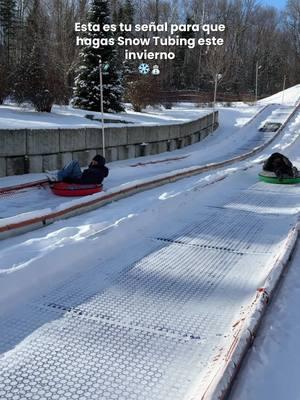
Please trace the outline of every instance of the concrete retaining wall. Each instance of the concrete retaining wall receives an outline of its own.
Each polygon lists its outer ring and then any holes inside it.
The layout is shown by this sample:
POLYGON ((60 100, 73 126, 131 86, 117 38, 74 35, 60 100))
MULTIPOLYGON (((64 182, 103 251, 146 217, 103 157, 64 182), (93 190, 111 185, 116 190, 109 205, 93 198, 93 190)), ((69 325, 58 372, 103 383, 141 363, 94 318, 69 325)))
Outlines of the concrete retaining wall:
MULTIPOLYGON (((85 167, 96 153, 102 154, 102 133, 100 128, 81 128, 79 129, 46 129, 0 130, 0 177, 28 173, 35 173, 58 169, 73 159, 77 159, 85 167)), ((134 127, 105 128, 106 150, 106 158, 108 162, 149 155, 170 151, 201 141, 212 132, 213 113, 194 121, 178 125, 155 126, 145 127, 138 126, 134 127)), ((218 112, 215 112, 215 121, 214 130, 218 125, 218 112)))

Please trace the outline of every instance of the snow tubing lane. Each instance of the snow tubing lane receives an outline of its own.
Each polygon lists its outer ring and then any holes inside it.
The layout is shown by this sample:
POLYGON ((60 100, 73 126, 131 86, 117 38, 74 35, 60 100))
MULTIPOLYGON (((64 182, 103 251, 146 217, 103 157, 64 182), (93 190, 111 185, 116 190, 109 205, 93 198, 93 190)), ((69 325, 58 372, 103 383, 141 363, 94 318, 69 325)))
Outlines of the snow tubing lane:
POLYGON ((103 186, 100 184, 80 184, 61 182, 56 182, 49 185, 53 193, 58 196, 68 197, 85 196, 86 196, 101 192, 103 190, 103 186))
POLYGON ((21 184, 17 184, 17 185, 0 188, 0 195, 5 194, 7 194, 11 192, 15 192, 21 190, 29 188, 32 188, 37 186, 41 186, 48 185, 48 181, 47 179, 43 179, 37 181, 29 182, 21 184))
MULTIPOLYGON (((2 188, 0 188, 0 196, 3 192, 3 194, 7 194, 9 192, 13 192, 27 188, 38 186, 48 185, 50 180, 46 179, 41 180, 29 182, 23 184, 19 184, 2 188)), ((142 163, 137 163, 129 166, 134 167, 143 166, 149 164, 164 162, 183 159, 188 157, 188 155, 184 156, 171 158, 161 160, 142 163)), ((253 116, 244 126, 248 126, 250 124, 267 108, 273 104, 274 103, 266 105, 263 108, 253 116)))
POLYGON ((287 268, 291 257, 295 249, 299 235, 299 229, 300 227, 299 222, 295 227, 291 228, 290 232, 277 257, 274 261, 263 287, 257 289, 256 295, 247 314, 234 326, 235 331, 233 340, 229 350, 225 355, 223 364, 212 378, 204 394, 199 395, 199 400, 226 400, 229 394, 235 379, 242 367, 242 363, 255 338, 269 303, 276 291, 282 278, 284 272, 287 268))
POLYGON ((72 205, 62 210, 53 211, 41 216, 34 217, 16 222, 11 222, 6 225, 0 225, 0 240, 11 237, 30 231, 35 230, 59 220, 68 218, 88 212, 101 207, 107 204, 133 195, 151 189, 189 177, 230 165, 236 162, 245 160, 263 150, 277 138, 293 117, 300 108, 300 101, 294 109, 285 122, 272 138, 263 144, 255 148, 248 152, 230 159, 225 160, 221 162, 208 164, 203 166, 191 167, 184 171, 180 172, 175 171, 167 176, 158 178, 141 183, 136 183, 131 186, 124 189, 117 190, 112 193, 107 193, 103 192, 103 196, 86 201, 80 204, 72 205))
POLYGON ((276 184, 296 184, 300 183, 300 175, 299 177, 291 178, 278 178, 274 173, 272 177, 271 174, 270 174, 266 175, 262 173, 260 173, 259 176, 259 180, 267 183, 276 184))

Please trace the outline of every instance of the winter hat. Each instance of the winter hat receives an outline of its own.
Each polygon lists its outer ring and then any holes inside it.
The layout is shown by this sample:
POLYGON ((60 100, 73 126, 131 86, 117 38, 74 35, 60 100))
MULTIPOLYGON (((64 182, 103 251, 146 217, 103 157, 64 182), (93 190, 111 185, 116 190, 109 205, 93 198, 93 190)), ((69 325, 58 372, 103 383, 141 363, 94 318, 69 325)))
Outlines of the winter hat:
POLYGON ((100 155, 97 155, 92 159, 98 163, 98 165, 105 165, 106 161, 104 157, 100 155))

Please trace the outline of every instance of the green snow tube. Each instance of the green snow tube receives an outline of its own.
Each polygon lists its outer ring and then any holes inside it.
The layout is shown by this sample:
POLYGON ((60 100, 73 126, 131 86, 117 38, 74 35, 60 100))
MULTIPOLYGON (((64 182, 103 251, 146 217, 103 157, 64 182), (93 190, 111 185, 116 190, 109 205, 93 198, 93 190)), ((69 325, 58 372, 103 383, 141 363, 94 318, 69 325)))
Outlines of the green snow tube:
POLYGON ((291 178, 290 177, 284 178, 278 178, 275 173, 266 171, 263 171, 259 173, 259 180, 267 183, 276 184, 295 184, 300 183, 300 176, 298 175, 297 177, 291 178))

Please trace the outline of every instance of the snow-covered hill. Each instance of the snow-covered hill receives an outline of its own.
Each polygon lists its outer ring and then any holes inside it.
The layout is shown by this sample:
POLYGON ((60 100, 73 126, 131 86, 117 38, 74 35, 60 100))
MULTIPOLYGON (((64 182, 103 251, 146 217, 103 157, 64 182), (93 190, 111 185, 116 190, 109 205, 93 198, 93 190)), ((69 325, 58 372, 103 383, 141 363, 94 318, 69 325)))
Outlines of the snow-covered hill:
POLYGON ((281 91, 271 96, 264 99, 261 99, 258 103, 263 105, 268 104, 277 103, 281 104, 282 103, 286 105, 290 105, 293 106, 300 98, 300 84, 299 84, 285 90, 285 92, 281 91))

